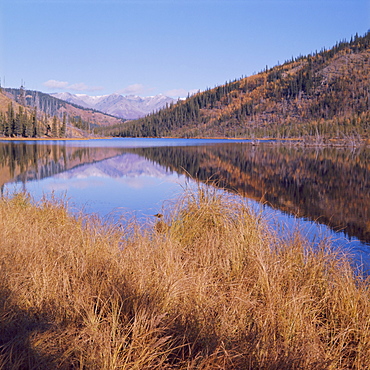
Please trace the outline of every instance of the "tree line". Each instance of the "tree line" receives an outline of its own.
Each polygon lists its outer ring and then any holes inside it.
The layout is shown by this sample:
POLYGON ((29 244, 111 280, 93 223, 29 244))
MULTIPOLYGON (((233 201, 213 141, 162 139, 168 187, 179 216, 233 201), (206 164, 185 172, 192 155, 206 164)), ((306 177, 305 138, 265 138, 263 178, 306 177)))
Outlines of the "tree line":
MULTIPOLYGON (((98 111, 84 108, 74 104, 65 102, 47 94, 38 91, 26 90, 22 85, 19 89, 11 88, 0 88, 6 95, 11 96, 14 103, 6 112, 0 113, 0 136, 13 137, 38 137, 43 136, 64 138, 67 134, 67 127, 71 128, 75 127, 88 133, 92 132, 94 128, 98 127, 97 123, 98 119, 94 119, 93 114, 98 111), (18 108, 19 104, 23 108, 18 108)), ((105 116, 109 116, 101 113, 97 112, 105 116)))
POLYGON ((271 137, 314 136, 337 137, 356 136, 369 137, 370 85, 370 31, 363 36, 352 37, 350 41, 341 41, 329 50, 325 49, 306 56, 301 56, 271 68, 267 68, 255 75, 228 82, 222 85, 196 94, 140 119, 102 129, 101 133, 117 136, 151 137, 172 136, 192 137, 201 136, 251 137, 256 136, 271 137))
POLYGON ((12 102, 8 104, 8 108, 6 112, 0 112, 0 136, 7 137, 17 137, 36 138, 44 136, 53 137, 58 137, 62 138, 66 137, 67 129, 67 117, 65 112, 63 115, 61 122, 55 114, 52 118, 45 114, 39 114, 37 108, 29 109, 19 104, 17 111, 12 102))

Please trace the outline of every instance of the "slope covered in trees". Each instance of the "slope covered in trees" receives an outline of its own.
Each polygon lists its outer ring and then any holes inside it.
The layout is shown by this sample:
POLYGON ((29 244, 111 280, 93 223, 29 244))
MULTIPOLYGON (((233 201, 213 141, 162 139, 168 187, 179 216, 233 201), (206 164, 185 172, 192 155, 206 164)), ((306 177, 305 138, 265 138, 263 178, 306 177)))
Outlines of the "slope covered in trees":
POLYGON ((122 120, 112 116, 90 109, 83 108, 73 104, 68 103, 44 93, 37 91, 26 90, 22 87, 19 89, 3 88, 0 92, 0 137, 26 137, 30 138, 43 137, 66 137, 85 136, 91 134, 94 128, 103 125, 113 125, 122 122, 122 120))
POLYGON ((357 35, 350 40, 337 43, 333 48, 293 59, 281 65, 266 69, 255 75, 239 79, 194 95, 167 108, 138 120, 128 122, 105 130, 106 134, 121 136, 155 136, 207 137, 214 136, 237 137, 305 137, 328 138, 369 137, 370 105, 370 32, 361 37, 357 35))

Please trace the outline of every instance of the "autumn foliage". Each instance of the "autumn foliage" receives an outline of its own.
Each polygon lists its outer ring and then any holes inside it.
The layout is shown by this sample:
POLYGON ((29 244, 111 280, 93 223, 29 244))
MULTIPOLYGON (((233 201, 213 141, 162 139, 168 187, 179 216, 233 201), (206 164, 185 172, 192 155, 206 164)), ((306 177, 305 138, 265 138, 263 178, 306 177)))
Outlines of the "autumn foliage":
POLYGON ((104 132, 119 136, 147 136, 216 137, 262 137, 285 138, 289 137, 342 138, 369 138, 368 123, 370 119, 370 32, 361 37, 356 35, 352 40, 338 43, 333 48, 293 59, 281 65, 266 69, 255 75, 228 82, 223 85, 201 92, 158 112, 141 119, 110 128, 104 132))

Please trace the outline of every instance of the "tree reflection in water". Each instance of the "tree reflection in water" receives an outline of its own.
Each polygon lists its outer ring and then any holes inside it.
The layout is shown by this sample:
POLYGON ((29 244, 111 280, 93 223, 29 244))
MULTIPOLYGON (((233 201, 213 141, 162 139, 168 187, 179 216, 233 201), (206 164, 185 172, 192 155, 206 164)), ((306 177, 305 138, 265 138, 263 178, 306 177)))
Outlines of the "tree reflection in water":
POLYGON ((362 148, 355 150, 332 148, 306 148, 282 145, 255 145, 244 143, 232 143, 208 146, 185 147, 148 148, 130 149, 134 152, 180 173, 188 173, 194 178, 202 181, 213 180, 216 185, 229 189, 254 200, 265 202, 275 208, 296 216, 305 218, 325 224, 335 230, 342 230, 349 236, 353 236, 370 243, 370 150, 362 148))
POLYGON ((164 167, 169 171, 174 171, 204 182, 211 179, 214 184, 255 200, 265 202, 272 207, 287 213, 319 222, 327 225, 334 230, 343 230, 346 235, 370 243, 370 150, 365 148, 353 150, 341 148, 310 148, 273 144, 254 144, 237 142, 207 145, 200 145, 199 139, 196 146, 156 146, 156 141, 152 142, 153 147, 125 147, 124 141, 117 140, 115 146, 104 147, 104 140, 96 147, 79 145, 74 146, 73 142, 48 143, 0 142, 0 186, 12 182, 26 183, 27 181, 45 178, 88 164, 93 164, 128 153, 136 154, 164 167))

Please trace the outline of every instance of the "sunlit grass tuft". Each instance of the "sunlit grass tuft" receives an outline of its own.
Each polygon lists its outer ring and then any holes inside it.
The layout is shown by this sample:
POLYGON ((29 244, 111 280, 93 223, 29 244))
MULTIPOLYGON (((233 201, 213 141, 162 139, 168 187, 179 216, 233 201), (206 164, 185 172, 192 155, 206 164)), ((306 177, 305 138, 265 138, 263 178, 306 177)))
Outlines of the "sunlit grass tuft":
POLYGON ((221 195, 213 189, 200 187, 197 191, 185 191, 175 206, 160 220, 165 226, 165 232, 158 232, 157 228, 142 228, 136 223, 118 227, 112 224, 102 224, 97 218, 69 216, 64 203, 53 199, 35 204, 27 195, 19 194, 0 200, 0 367, 7 369, 83 369, 308 369, 365 369, 370 362, 370 302, 368 281, 355 276, 347 256, 326 244, 313 247, 297 233, 282 241, 269 229, 261 216, 252 212, 245 204, 226 194, 221 195))

